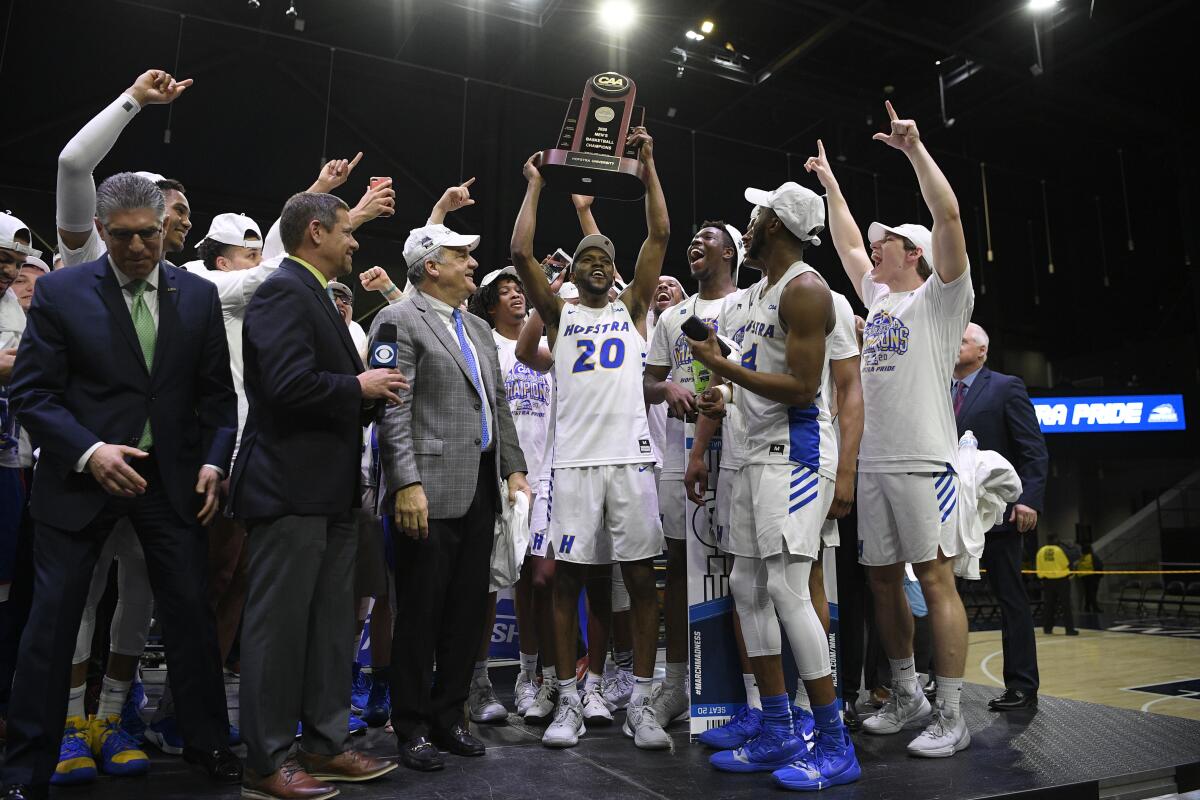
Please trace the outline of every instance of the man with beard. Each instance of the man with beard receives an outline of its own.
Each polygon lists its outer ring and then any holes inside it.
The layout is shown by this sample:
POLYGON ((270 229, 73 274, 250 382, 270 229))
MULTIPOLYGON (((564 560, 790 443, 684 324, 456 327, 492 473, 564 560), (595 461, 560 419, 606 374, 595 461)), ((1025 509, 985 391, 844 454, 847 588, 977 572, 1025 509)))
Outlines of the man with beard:
POLYGON ((643 379, 644 394, 647 404, 665 404, 668 410, 662 472, 658 495, 667 553, 666 587, 664 607, 666 634, 666 677, 655 701, 656 718, 664 725, 686 715, 691 704, 686 681, 688 659, 687 568, 686 536, 688 511, 683 479, 686 462, 685 421, 695 417, 695 387, 691 351, 681 325, 694 314, 717 333, 717 317, 726 297, 736 290, 733 274, 742 261, 741 232, 721 221, 705 221, 686 249, 691 278, 698 283, 698 293, 658 316, 643 379))
POLYGON ((618 561, 630 595, 634 626, 634 687, 623 731, 642 749, 667 749, 671 741, 657 720, 651 704, 658 621, 652 559, 662 551, 662 532, 654 491, 654 464, 641 383, 646 317, 657 284, 669 235, 669 219, 653 156, 653 140, 640 126, 632 136, 647 174, 646 208, 648 235, 640 251, 631 285, 613 302, 608 301, 615 274, 615 248, 608 238, 598 233, 585 236, 574 251, 572 276, 581 298, 578 305, 569 305, 553 294, 533 252, 537 205, 544 182, 532 157, 523 167, 528 186, 512 237, 513 259, 533 304, 547 324, 556 380, 554 488, 561 501, 551 508, 550 534, 557 563, 555 598, 556 662, 565 671, 559 678, 560 698, 556 716, 542 740, 550 747, 573 747, 585 730, 576 678, 564 668, 575 661, 578 594, 591 565, 606 566, 618 561))

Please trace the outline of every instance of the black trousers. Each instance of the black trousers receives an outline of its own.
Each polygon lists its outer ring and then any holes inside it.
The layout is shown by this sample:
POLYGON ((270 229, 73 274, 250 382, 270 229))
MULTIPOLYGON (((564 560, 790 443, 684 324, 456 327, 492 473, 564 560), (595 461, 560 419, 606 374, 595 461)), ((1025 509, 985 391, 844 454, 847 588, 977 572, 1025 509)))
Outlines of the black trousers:
POLYGON ((1021 571, 1023 544, 1022 534, 1014 530, 989 532, 986 536, 985 547, 980 564, 987 572, 987 578, 1001 610, 1003 662, 1003 677, 1006 688, 1037 693, 1040 684, 1032 613, 1021 571))
POLYGON ((841 652, 838 661, 841 695, 846 702, 855 700, 862 683, 863 662, 866 643, 866 606, 870 601, 865 569, 858 561, 856 510, 852 508, 848 516, 838 521, 842 544, 835 551, 837 575, 838 609, 841 652))
POLYGON ((46 786, 56 767, 66 715, 70 672, 75 642, 93 571, 106 538, 119 518, 129 516, 144 550, 158 614, 162 622, 170 683, 173 688, 180 733, 186 745, 209 751, 228 747, 228 720, 223 678, 215 635, 215 621, 206 597, 207 536, 194 519, 182 519, 174 510, 163 488, 156 462, 153 456, 134 463, 147 482, 146 493, 133 499, 111 497, 97 516, 83 529, 74 533, 38 522, 34 542, 34 587, 31 613, 21 641, 9 711, 7 748, 2 782, 46 786))
POLYGON ((1063 612, 1065 629, 1070 631, 1075 629, 1071 599, 1071 582, 1069 578, 1059 579, 1042 579, 1043 605, 1043 629, 1045 633, 1051 633, 1057 616, 1057 607, 1062 606, 1063 612))
MULTIPOLYGON (((464 709, 475 659, 484 633, 495 518, 499 505, 494 453, 482 453, 475 496, 465 515, 455 519, 430 519, 428 539, 411 539, 400 530, 394 541, 395 555, 396 613, 390 681, 393 729, 400 743, 438 731, 448 731, 457 723, 464 722, 464 709)), ((439 487, 426 487, 427 493, 439 487)))

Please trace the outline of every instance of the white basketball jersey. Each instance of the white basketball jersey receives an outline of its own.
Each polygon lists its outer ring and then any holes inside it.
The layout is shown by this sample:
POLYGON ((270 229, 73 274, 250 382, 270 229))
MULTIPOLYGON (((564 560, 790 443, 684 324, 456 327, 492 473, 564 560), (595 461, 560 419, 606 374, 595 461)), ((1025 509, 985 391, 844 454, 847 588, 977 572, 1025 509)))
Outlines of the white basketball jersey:
POLYGON ((553 351, 557 398, 556 407, 554 468, 654 462, 642 387, 646 344, 623 302, 614 301, 597 310, 581 305, 563 304, 553 351))
MULTIPOLYGON (((744 340, 745 328, 750 316, 750 306, 749 299, 752 293, 758 293, 765 284, 765 277, 751 288, 739 290, 727 296, 718 317, 718 330, 738 346, 730 354, 730 358, 741 364, 741 346, 744 340)), ((721 469, 737 469, 743 464, 745 445, 745 432, 742 418, 743 412, 738 402, 726 404, 726 414, 721 425, 722 446, 720 464, 721 469)), ((745 391, 736 388, 735 392, 745 391)))
POLYGON ((548 431, 551 423, 553 386, 550 374, 536 372, 520 362, 515 355, 516 340, 507 339, 493 329, 506 397, 527 465, 527 474, 531 482, 541 476, 548 431))
MULTIPOLYGON (((745 427, 746 447, 744 460, 745 464, 796 463, 809 467, 830 480, 836 480, 837 460, 837 445, 824 387, 828 384, 829 362, 824 358, 817 396, 806 408, 787 406, 738 387, 737 404, 741 407, 745 427)), ((774 285, 756 287, 751 296, 750 318, 746 325, 742 346, 742 366, 759 372, 779 374, 789 373, 786 350, 787 331, 778 311, 784 289, 793 279, 807 272, 818 273, 803 262, 795 262, 774 285)))

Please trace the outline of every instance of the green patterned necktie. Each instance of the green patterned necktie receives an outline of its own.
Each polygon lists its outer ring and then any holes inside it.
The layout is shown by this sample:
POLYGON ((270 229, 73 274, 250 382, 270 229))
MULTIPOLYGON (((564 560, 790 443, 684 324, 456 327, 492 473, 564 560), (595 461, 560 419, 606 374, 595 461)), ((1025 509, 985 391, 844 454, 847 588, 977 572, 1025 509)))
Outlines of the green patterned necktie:
MULTIPOLYGON (((143 296, 150 285, 144 280, 136 279, 127 283, 125 288, 133 294, 133 301, 131 313, 133 325, 140 344, 148 372, 152 368, 154 357, 157 333, 154 319, 143 296)), ((137 445, 140 450, 148 450, 153 444, 150 421, 148 417, 137 445)))

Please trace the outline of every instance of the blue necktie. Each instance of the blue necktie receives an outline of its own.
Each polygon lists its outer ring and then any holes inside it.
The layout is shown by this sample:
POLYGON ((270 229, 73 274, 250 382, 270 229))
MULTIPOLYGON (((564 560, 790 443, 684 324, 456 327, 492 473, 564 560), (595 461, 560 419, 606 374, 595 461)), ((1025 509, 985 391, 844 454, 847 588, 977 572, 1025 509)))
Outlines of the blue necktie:
POLYGON ((466 340, 461 309, 455 309, 452 314, 455 324, 456 332, 461 352, 467 364, 475 387, 480 396, 481 402, 480 412, 481 416, 481 449, 485 449, 489 446, 490 438, 487 422, 485 404, 487 400, 484 394, 475 357, 466 340))

